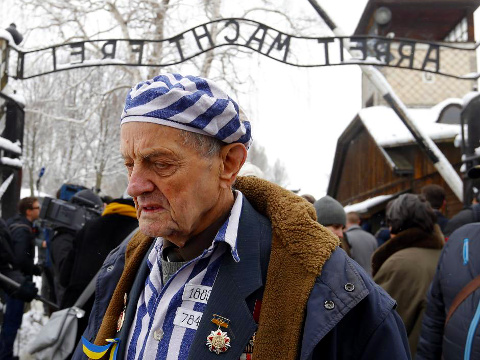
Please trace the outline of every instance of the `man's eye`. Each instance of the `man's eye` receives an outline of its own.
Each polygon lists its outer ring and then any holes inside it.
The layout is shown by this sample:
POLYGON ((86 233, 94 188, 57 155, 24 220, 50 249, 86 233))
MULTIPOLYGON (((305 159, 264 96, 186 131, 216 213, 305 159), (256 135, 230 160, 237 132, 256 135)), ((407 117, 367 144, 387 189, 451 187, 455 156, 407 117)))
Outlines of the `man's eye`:
POLYGON ((170 164, 161 162, 157 162, 156 164, 155 162, 155 166, 156 168, 161 170, 169 168, 172 165, 170 164))

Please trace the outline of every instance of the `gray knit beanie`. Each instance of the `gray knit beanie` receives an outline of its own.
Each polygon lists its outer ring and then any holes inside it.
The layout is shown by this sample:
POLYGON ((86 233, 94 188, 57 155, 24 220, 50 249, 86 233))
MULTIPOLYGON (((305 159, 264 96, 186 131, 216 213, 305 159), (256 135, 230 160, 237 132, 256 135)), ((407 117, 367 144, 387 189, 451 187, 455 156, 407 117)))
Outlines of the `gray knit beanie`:
POLYGON ((321 224, 325 226, 336 224, 346 225, 346 214, 342 205, 338 201, 327 195, 319 200, 315 201, 314 206, 316 211, 317 217, 317 221, 321 224))

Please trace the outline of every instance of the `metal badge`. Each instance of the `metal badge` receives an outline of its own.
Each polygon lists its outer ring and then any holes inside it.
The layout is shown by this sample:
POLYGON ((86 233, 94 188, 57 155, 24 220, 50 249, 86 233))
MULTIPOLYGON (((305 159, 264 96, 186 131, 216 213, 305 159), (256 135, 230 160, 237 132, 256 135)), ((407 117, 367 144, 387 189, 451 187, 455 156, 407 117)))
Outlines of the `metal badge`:
POLYGON ((164 333, 162 329, 158 329, 153 332, 153 338, 157 341, 161 341, 161 340, 163 337, 164 333))
POLYGON ((218 325, 218 329, 213 331, 207 336, 207 340, 206 344, 211 352, 213 352, 218 355, 225 352, 230 348, 231 344, 230 338, 226 331, 222 331, 221 328, 222 327, 228 328, 230 320, 221 316, 214 314, 211 321, 217 325, 218 325))
POLYGON ((127 293, 125 293, 124 296, 124 306, 122 311, 117 321, 117 333, 120 332, 121 329, 123 325, 125 319, 125 315, 127 302, 127 293))

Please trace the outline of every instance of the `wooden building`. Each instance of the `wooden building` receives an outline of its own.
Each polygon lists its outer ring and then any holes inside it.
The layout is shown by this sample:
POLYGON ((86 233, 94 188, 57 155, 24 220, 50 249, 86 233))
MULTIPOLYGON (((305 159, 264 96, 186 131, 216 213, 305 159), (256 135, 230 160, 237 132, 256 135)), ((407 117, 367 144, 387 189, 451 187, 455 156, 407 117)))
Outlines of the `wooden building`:
MULTIPOLYGON (((367 78, 362 78, 362 109, 344 131, 338 140, 333 167, 327 193, 341 202, 344 206, 361 203, 366 204, 358 208, 365 218, 381 215, 388 200, 405 192, 419 193, 422 186, 433 183, 443 186, 447 193, 446 216, 451 217, 464 206, 453 193, 394 112, 389 107, 367 78)), ((480 0, 369 0, 354 35, 371 34, 420 40, 474 43, 473 13, 480 4, 480 0)), ((460 114, 463 104, 461 98, 475 90, 476 81, 454 79, 417 71, 385 67, 380 69, 396 93, 407 107, 418 125, 423 127, 461 176, 461 150, 458 142, 460 135, 460 114)), ((461 67, 465 74, 477 71, 475 54, 459 56, 452 48, 452 53, 442 54, 442 67, 461 67)))

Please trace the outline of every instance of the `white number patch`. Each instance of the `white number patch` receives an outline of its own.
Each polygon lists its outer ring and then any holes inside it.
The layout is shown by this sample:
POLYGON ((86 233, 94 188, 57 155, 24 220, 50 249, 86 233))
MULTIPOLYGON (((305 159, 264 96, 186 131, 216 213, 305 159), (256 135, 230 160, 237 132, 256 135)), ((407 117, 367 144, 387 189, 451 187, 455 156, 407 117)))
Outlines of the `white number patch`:
POLYGON ((176 311, 176 315, 174 321, 174 325, 175 325, 196 330, 198 329, 203 313, 180 307, 176 311))
POLYGON ((182 300, 187 301, 192 301, 207 304, 210 294, 212 290, 212 287, 200 285, 186 284, 184 288, 184 291, 182 296, 182 300))

